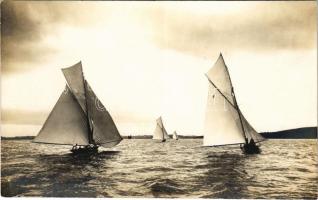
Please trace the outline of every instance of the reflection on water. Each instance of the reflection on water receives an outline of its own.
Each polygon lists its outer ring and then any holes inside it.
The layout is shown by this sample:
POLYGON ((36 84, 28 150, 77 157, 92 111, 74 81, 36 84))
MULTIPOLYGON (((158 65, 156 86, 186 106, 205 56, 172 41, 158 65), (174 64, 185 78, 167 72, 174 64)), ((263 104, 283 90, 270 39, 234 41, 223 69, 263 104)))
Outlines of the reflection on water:
POLYGON ((158 143, 153 140, 138 140, 125 140, 111 151, 104 149, 98 154, 91 156, 74 156, 69 153, 69 147, 62 146, 35 144, 26 140, 2 141, 1 151, 2 195, 7 196, 43 196, 66 197, 171 197, 215 198, 317 198, 317 149, 315 140, 269 140, 262 145, 262 154, 256 155, 243 155, 238 147, 223 147, 213 148, 201 147, 202 140, 196 139, 188 139, 158 143))
POLYGON ((204 174, 205 175, 201 181, 201 185, 205 185, 207 194, 201 197, 208 198, 240 198, 244 196, 244 192, 246 189, 242 183, 242 181, 247 179, 247 174, 244 169, 244 155, 230 152, 223 152, 219 153, 215 153, 207 156, 207 164, 202 167, 208 169, 204 174))

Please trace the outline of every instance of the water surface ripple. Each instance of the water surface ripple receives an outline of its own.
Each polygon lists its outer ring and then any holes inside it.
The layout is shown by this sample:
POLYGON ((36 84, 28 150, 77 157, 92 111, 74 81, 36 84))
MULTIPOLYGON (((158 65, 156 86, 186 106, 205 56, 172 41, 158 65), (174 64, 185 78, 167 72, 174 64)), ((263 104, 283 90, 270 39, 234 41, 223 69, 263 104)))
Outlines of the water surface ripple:
POLYGON ((262 144, 262 154, 256 155, 244 155, 237 146, 217 147, 201 147, 203 141, 199 139, 182 139, 177 141, 169 140, 165 143, 160 143, 145 139, 127 139, 111 150, 101 148, 99 154, 91 157, 75 157, 70 154, 68 146, 48 145, 31 143, 30 140, 2 140, 1 145, 1 187, 2 195, 9 196, 36 196, 59 197, 141 197, 226 198, 317 198, 318 181, 317 164, 317 140, 268 140, 262 144))

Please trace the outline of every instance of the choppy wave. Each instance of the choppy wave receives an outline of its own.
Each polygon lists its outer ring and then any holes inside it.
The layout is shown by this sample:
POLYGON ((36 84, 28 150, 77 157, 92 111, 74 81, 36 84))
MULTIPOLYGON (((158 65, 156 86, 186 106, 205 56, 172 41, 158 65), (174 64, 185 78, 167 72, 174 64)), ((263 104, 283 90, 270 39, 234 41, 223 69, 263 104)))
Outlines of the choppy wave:
POLYGON ((198 139, 189 139, 159 143, 149 140, 135 139, 137 140, 124 140, 114 149, 101 149, 99 154, 87 157, 71 155, 67 146, 60 146, 36 144, 26 140, 20 140, 2 141, 1 150, 1 191, 3 196, 36 196, 59 197, 168 197, 218 198, 317 198, 318 180, 317 167, 317 140, 269 140, 262 144, 262 154, 256 155, 243 155, 238 147, 223 147, 213 148, 201 147, 202 140, 198 139))

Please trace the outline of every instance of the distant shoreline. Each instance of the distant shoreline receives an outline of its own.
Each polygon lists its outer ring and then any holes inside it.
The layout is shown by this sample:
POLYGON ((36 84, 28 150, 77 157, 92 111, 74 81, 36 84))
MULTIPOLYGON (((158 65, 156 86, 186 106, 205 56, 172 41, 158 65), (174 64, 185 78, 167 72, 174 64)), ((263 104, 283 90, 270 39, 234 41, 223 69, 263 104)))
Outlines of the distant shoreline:
POLYGON ((317 139, 317 127, 303 127, 305 128, 300 128, 285 130, 274 132, 267 132, 261 133, 262 136, 269 139, 317 139))
MULTIPOLYGON (((274 132, 267 132, 259 133, 264 137, 270 139, 317 139, 317 127, 304 127, 306 128, 301 128, 285 130, 274 132)), ((1 136, 1 140, 30 140, 34 139, 35 136, 23 136, 7 137, 1 136)), ((138 135, 136 136, 121 136, 125 139, 130 139, 127 137, 131 137, 131 139, 152 139, 152 135, 138 135)), ((202 136, 191 136, 179 135, 180 140, 181 139, 201 139, 204 137, 202 136)))

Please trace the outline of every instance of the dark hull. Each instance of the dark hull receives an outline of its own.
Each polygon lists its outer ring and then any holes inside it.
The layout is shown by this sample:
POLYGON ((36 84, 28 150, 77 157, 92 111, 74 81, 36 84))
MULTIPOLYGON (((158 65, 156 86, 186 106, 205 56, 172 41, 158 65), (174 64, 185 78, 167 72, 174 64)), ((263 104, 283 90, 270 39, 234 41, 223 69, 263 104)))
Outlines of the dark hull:
POLYGON ((76 155, 81 154, 81 155, 84 154, 93 154, 98 153, 98 146, 83 146, 85 147, 76 148, 72 148, 70 151, 74 154, 76 155))
POLYGON ((261 148, 260 150, 259 146, 255 145, 243 144, 245 145, 241 146, 241 150, 242 150, 244 154, 260 154, 261 152, 261 148))

